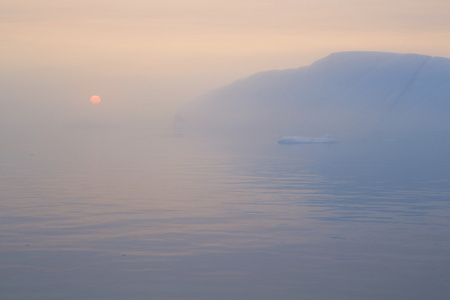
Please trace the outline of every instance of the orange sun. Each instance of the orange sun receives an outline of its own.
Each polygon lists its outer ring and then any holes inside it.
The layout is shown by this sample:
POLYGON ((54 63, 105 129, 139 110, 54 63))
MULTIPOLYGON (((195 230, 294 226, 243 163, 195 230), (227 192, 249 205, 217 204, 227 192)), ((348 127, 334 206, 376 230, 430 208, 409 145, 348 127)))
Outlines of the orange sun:
POLYGON ((99 96, 95 95, 90 98, 90 102, 94 104, 99 104, 101 102, 101 98, 99 96))

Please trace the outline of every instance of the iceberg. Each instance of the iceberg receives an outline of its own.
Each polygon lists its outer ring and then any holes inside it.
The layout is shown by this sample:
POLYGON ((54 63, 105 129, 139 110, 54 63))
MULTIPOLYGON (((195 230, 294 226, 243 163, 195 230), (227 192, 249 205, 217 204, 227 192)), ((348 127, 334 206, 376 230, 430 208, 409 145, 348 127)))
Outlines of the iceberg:
POLYGON ((288 136, 284 137, 279 140, 278 141, 279 144, 295 144, 316 143, 337 143, 340 141, 333 139, 331 139, 327 134, 323 137, 308 137, 292 136, 288 136))

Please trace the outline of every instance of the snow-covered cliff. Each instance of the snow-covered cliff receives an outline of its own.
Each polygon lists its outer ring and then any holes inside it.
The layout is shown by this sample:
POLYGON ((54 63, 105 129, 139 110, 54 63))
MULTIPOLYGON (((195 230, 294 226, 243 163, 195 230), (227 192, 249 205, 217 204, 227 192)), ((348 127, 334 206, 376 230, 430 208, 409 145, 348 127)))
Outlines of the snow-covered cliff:
POLYGON ((403 54, 376 52, 343 52, 332 54, 307 66, 296 69, 269 71, 256 74, 209 93, 189 103, 180 110, 180 114, 192 130, 200 130, 221 133, 262 131, 285 135, 295 134, 314 135, 337 132, 406 131, 450 131, 450 59, 413 54, 403 54))

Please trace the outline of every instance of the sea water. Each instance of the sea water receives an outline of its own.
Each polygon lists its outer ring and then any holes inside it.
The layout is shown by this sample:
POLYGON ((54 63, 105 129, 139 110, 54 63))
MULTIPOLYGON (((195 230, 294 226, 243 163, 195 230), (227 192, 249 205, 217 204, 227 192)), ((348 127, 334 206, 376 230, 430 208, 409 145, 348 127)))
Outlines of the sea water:
POLYGON ((0 300, 149 299, 325 299, 445 299, 450 293, 450 135, 443 133, 390 137, 382 135, 350 139, 331 144, 278 145, 276 137, 228 140, 173 135, 136 129, 97 128, 67 128, 58 130, 33 130, 3 136, 0 159, 0 300))

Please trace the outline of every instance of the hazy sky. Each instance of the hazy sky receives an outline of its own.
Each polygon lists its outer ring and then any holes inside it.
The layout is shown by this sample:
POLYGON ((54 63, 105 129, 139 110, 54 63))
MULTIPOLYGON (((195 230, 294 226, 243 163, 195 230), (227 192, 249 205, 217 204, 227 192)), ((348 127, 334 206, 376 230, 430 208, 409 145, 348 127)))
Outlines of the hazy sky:
POLYGON ((407 52, 450 57, 450 1, 446 0, 256 0, 169 0, 163 1, 141 0, 80 0, 74 1, 52 0, 0 0, 0 61, 1 75, 0 92, 3 115, 13 119, 15 113, 29 109, 28 114, 24 112, 23 119, 41 114, 48 117, 58 115, 68 119, 93 118, 89 98, 93 94, 100 94, 103 99, 103 114, 110 118, 147 118, 169 110, 173 105, 192 98, 201 93, 259 71, 299 67, 336 51, 363 50, 407 52))

